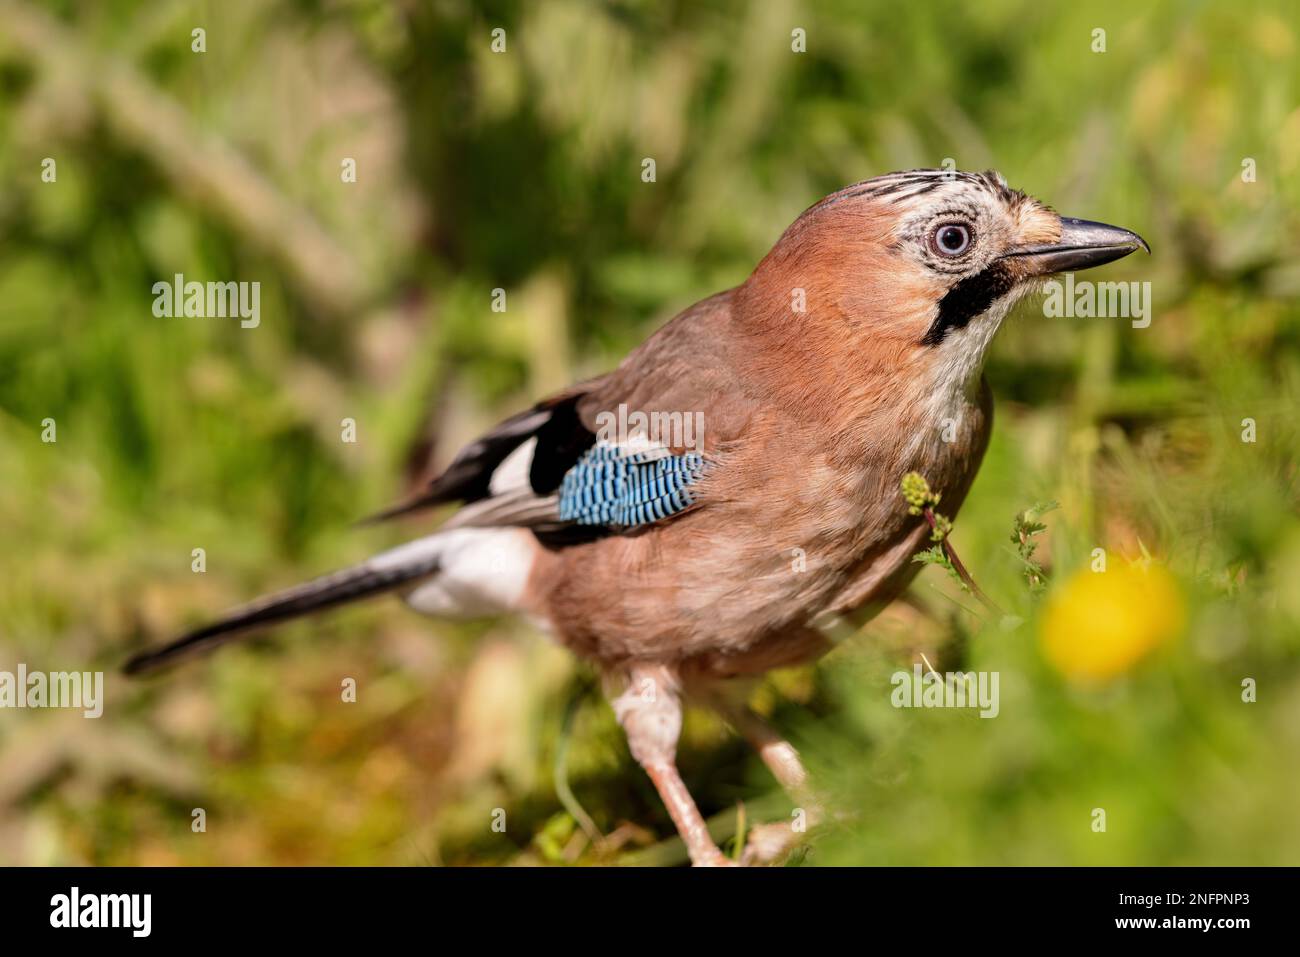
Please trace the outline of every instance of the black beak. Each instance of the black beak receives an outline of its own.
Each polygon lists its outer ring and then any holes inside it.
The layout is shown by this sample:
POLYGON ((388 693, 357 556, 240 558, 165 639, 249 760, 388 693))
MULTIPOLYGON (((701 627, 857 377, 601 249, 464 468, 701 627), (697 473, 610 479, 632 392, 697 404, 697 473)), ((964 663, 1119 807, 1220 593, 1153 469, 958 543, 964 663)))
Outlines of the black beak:
POLYGON ((1120 259, 1141 248, 1150 253, 1149 245, 1138 235, 1125 229, 1101 223, 1061 217, 1061 238, 1057 243, 1025 247, 1011 251, 1000 258, 1014 260, 1025 275, 1036 276, 1092 268, 1120 259))

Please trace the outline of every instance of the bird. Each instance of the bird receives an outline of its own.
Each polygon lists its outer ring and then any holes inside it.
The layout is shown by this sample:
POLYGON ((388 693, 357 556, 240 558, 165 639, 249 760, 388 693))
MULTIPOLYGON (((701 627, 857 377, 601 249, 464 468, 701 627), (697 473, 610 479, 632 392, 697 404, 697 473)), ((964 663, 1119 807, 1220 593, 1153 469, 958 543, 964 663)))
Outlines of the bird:
MULTIPOLYGON (((372 596, 396 592, 414 611, 448 619, 521 614, 598 670, 630 751, 662 799, 694 866, 729 866, 675 764, 685 703, 710 706, 752 744, 781 787, 821 814, 798 751, 733 691, 771 669, 812 662, 831 647, 825 625, 847 614, 864 621, 901 595, 921 566, 913 560, 931 531, 899 493, 902 476, 920 472, 954 517, 978 472, 992 428, 992 394, 982 371, 990 345, 1012 305, 1052 275, 1096 267, 1150 246, 1129 229, 1062 216, 991 170, 916 169, 870 178, 826 196, 799 215, 741 284, 689 306, 648 337, 613 370, 540 400, 473 441, 417 493, 371 520, 387 521, 451 503, 460 508, 430 532, 348 568, 252 602, 125 664, 128 674, 146 673, 266 626, 372 596)), ((779 821, 746 848, 746 863, 771 863, 797 841, 791 824, 779 821)))

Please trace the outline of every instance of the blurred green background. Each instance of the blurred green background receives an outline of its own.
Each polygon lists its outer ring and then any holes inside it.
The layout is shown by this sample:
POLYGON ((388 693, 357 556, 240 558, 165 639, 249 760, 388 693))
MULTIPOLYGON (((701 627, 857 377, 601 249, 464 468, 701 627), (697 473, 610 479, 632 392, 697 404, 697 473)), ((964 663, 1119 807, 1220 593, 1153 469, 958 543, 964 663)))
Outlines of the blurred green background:
MULTIPOLYGON (((0 864, 356 864, 681 862, 680 845, 586 670, 523 623, 429 623, 388 600, 299 624, 145 683, 115 673, 126 654, 264 591, 351 562, 428 524, 356 530, 349 523, 398 497, 483 428, 571 379, 599 373, 680 308, 743 279, 785 226, 824 193, 886 171, 921 166, 991 167, 1062 212, 1136 229, 1154 248, 1095 275, 1152 282, 1155 318, 1147 330, 1117 320, 1049 319, 1030 301, 1004 327, 986 369, 999 404, 993 444, 953 536, 968 567, 1015 621, 992 622, 936 568, 925 569, 908 596, 813 667, 772 675, 752 699, 799 745, 836 816, 797 858, 808 864, 1300 864, 1300 543, 1297 414, 1300 410, 1300 28, 1291 3, 961 3, 429 2, 372 0, 0 2, 0 668, 106 670, 105 715, 0 710, 0 864), (1046 659, 1040 611, 1100 546, 1114 565, 1146 554, 1175 576, 1184 633, 1104 682, 1081 685, 1046 659), (1001 714, 891 708, 889 674, 924 655, 937 666, 999 671, 1001 714), (260 281, 262 323, 153 317, 151 285, 180 271, 189 279, 260 281), (1028 589, 1010 533, 1019 510, 1056 499, 1036 555, 1050 581, 1044 598, 1028 589), (507 290, 508 312, 491 312, 492 289, 507 290), (342 419, 356 419, 358 441, 340 442, 342 419), (347 677, 359 683, 356 704, 339 700, 347 677), (657 182, 641 181, 644 157, 656 159, 657 182), (40 441, 44 419, 56 420, 57 443, 40 441)), ((690 714, 681 750, 683 773, 724 840, 738 821, 790 813, 763 766, 711 716, 690 714)), ((1087 615, 1064 640, 1089 641, 1087 615)))

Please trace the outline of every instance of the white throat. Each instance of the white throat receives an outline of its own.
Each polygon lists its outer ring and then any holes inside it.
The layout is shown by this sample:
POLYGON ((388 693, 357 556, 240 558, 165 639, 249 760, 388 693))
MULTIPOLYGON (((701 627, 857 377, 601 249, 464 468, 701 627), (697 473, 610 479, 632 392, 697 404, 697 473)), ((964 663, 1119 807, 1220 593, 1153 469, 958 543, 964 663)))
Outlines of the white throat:
POLYGON ((989 308, 961 328, 953 328, 934 348, 936 352, 926 409, 926 419, 939 434, 950 435, 964 421, 965 413, 979 402, 980 383, 987 353, 998 330, 1009 311, 1028 289, 1020 286, 992 303, 989 308))
POLYGON ((995 301, 983 312, 961 328, 951 329, 940 343, 934 346, 937 355, 932 382, 934 392, 949 394, 972 402, 977 393, 987 353, 998 330, 1009 311, 1027 291, 1026 287, 1020 286, 995 301))

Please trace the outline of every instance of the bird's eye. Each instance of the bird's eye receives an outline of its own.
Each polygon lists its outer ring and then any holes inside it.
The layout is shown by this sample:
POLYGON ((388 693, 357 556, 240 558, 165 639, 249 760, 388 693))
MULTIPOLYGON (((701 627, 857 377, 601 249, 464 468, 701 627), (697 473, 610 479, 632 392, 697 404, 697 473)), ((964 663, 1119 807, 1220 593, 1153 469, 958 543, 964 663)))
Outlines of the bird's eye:
POLYGON ((942 255, 951 257, 961 255, 970 247, 972 240, 972 231, 968 226, 958 223, 945 223, 936 228, 931 238, 931 244, 934 251, 942 255))

